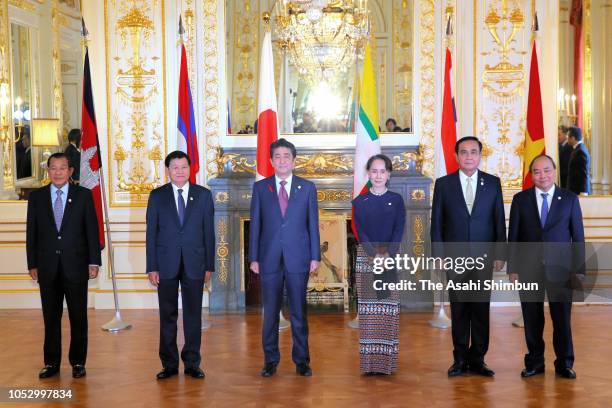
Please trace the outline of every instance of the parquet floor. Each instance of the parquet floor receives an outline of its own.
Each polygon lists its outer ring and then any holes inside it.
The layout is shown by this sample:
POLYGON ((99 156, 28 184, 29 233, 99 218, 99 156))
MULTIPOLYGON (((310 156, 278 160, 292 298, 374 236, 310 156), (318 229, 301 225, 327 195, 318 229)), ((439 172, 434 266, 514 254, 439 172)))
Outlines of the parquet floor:
MULTIPOLYGON (((158 318, 156 310, 126 310, 123 318, 134 325, 133 329, 113 335, 98 328, 112 317, 112 311, 90 310, 90 333, 87 377, 73 381, 66 355, 69 335, 66 314, 64 318, 64 360, 60 377, 39 382, 37 374, 42 365, 42 318, 40 310, 0 310, 0 387, 27 387, 72 388, 75 399, 68 405, 76 407, 186 407, 199 406, 222 407, 429 407, 564 407, 612 407, 612 307, 600 306, 574 307, 573 327, 578 379, 574 381, 556 378, 554 374, 550 323, 546 325, 547 369, 546 375, 524 380, 520 378, 525 347, 522 329, 512 327, 511 323, 519 312, 519 308, 493 308, 491 315, 491 344, 486 363, 498 373, 493 379, 471 376, 449 379, 445 373, 451 362, 451 331, 432 328, 427 323, 431 316, 427 313, 402 315, 399 369, 395 375, 387 377, 360 377, 357 349, 358 332, 345 327, 351 316, 340 314, 310 314, 310 342, 313 378, 297 377, 290 356, 290 331, 281 334, 282 359, 277 376, 267 379, 259 377, 262 360, 260 341, 260 314, 231 314, 211 316, 213 327, 203 335, 203 368, 207 375, 204 382, 180 376, 161 382, 153 378, 161 366, 157 357, 158 339, 158 318)), ((10 405, 43 407, 51 404, 15 403, 10 405)), ((59 402, 56 406, 69 406, 59 402)))

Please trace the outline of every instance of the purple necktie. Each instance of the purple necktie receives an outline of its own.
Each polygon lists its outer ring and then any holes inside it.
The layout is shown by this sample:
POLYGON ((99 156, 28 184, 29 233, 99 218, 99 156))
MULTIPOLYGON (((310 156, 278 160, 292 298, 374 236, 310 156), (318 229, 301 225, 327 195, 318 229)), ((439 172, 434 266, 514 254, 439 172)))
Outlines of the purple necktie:
POLYGON ((184 199, 182 195, 183 191, 183 189, 178 189, 178 199, 177 197, 178 214, 181 227, 182 226, 184 222, 185 212, 185 203, 184 199))
POLYGON ((53 208, 53 212, 57 230, 59 232, 61 227, 63 215, 63 203, 61 197, 63 193, 63 191, 61 190, 57 190, 56 193, 57 196, 54 202, 53 208))
POLYGON ((279 196, 278 198, 282 216, 284 218, 288 204, 289 199, 288 196, 285 186, 287 182, 283 180, 284 181, 280 181, 280 187, 279 196))

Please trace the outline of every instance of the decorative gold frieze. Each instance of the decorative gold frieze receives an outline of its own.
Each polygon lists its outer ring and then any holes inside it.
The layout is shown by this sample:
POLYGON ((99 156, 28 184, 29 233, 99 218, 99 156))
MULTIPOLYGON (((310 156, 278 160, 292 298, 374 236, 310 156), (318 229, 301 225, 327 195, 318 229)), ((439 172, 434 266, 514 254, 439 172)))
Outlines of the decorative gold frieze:
POLYGON ((217 226, 217 233, 218 239, 216 255, 217 255, 218 263, 219 264, 218 279, 223 285, 227 284, 228 272, 229 269, 228 264, 229 249, 227 240, 227 232, 228 230, 226 217, 220 217, 217 226))
POLYGON ((317 202, 335 202, 352 201, 352 191, 348 190, 323 189, 317 191, 317 202))
POLYGON ((424 241, 423 237, 424 229, 424 225, 422 216, 416 214, 413 218, 413 241, 412 239, 413 247, 413 254, 417 256, 421 256, 425 254, 424 245, 424 241))
POLYGON ((7 2, 11 5, 23 10, 30 12, 36 12, 36 6, 28 1, 26 0, 10 0, 7 2))

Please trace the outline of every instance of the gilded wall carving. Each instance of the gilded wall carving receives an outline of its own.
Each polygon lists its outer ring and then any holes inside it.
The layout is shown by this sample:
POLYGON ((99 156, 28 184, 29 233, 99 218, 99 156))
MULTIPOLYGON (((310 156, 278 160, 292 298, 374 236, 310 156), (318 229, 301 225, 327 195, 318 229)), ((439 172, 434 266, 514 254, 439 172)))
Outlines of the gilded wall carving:
POLYGON ((412 36, 413 32, 412 28, 413 22, 413 1, 403 0, 394 0, 393 5, 393 74, 392 78, 394 81, 393 105, 390 111, 390 116, 395 117, 401 127, 410 127, 412 130, 412 82, 413 78, 412 73, 413 49, 412 44, 413 40, 412 36))
MULTIPOLYGON (((2 149, 2 158, 0 161, 2 164, 2 183, 0 183, 0 190, 11 190, 14 188, 13 161, 13 136, 8 126, 11 119, 11 110, 8 105, 3 107, 0 113, 0 146, 2 149)), ((8 0, 0 0, 0 97, 12 100, 10 92, 11 65, 9 55, 9 31, 8 0)))
POLYGON ((144 206, 151 190, 163 183, 163 159, 167 151, 167 134, 165 64, 165 45, 164 0, 134 0, 127 2, 115 0, 105 0, 105 9, 107 81, 109 169, 111 183, 109 187, 111 206, 144 206))
POLYGON ((219 72, 225 68, 219 66, 218 45, 218 34, 217 13, 223 11, 218 11, 218 2, 215 0, 202 0, 203 20, 203 47, 202 66, 204 82, 204 98, 203 102, 204 116, 204 128, 199 130, 200 135, 204 135, 206 146, 206 179, 209 179, 217 175, 218 171, 217 162, 217 149, 219 145, 219 104, 222 103, 219 97, 219 72))
POLYGON ((435 158, 435 149, 434 151, 436 133, 435 124, 436 101, 435 70, 435 0, 420 0, 420 7, 419 26, 421 43, 420 46, 420 86, 421 126, 421 137, 420 148, 423 158, 422 174, 433 178, 435 166, 434 162, 435 158))
POLYGON ((520 188, 522 181, 522 158, 525 129, 526 101, 531 40, 532 0, 483 0, 475 10, 475 20, 479 25, 479 37, 477 53, 477 102, 476 109, 478 121, 477 132, 484 145, 483 156, 483 170, 499 175, 505 188, 520 188))

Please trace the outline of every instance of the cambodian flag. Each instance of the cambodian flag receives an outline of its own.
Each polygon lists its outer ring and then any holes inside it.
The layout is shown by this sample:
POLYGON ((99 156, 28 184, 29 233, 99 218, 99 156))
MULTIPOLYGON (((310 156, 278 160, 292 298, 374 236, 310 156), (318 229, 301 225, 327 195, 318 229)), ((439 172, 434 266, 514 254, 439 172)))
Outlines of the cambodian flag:
POLYGON ((181 45, 181 59, 178 98, 178 126, 177 143, 178 149, 184 152, 189 156, 191 164, 190 167, 190 182, 196 184, 196 176, 199 170, 199 159, 197 137, 192 97, 189 82, 187 64, 186 51, 184 45, 181 45))

